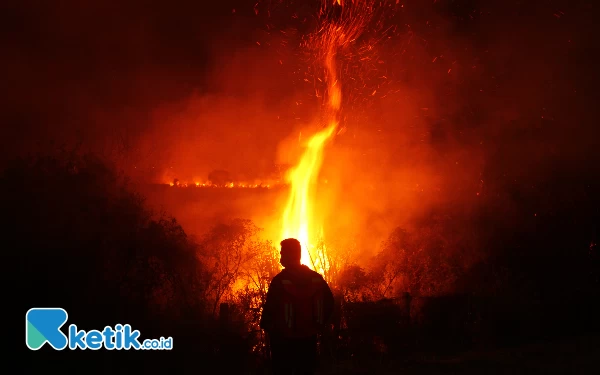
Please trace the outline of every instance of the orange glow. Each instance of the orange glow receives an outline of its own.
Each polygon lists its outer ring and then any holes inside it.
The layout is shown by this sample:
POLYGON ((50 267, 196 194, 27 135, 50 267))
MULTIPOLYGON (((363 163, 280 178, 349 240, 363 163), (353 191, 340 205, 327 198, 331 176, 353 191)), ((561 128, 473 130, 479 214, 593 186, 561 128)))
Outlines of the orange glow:
POLYGON ((221 186, 213 184, 210 181, 206 182, 195 182, 191 183, 178 181, 177 183, 171 182, 165 183, 172 187, 179 187, 183 188, 187 187, 208 188, 223 188, 230 189, 234 188, 249 189, 267 189, 280 187, 284 185, 280 181, 242 182, 232 182, 221 186))

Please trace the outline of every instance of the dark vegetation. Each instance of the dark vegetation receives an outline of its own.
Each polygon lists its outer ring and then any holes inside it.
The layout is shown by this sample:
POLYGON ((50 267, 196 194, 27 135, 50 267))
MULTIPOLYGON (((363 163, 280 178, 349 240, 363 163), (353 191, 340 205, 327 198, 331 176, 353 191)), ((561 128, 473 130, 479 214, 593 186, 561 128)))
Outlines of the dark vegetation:
MULTIPOLYGON (((1 174, 5 267, 12 319, 9 328, 14 330, 14 346, 21 368, 28 372, 55 367, 69 371, 86 368, 86 372, 121 372, 142 370, 198 373, 209 367, 221 369, 224 373, 259 372, 266 365, 265 340, 257 326, 261 305, 270 279, 279 269, 273 245, 260 239, 260 230, 251 221, 241 219, 216 224, 204 236, 191 239, 173 217, 147 211, 143 200, 116 170, 95 156, 66 152, 17 160, 1 174), (45 346, 40 353, 28 352, 23 344, 22 320, 29 307, 64 307, 69 313, 69 321, 86 330, 127 322, 141 331, 143 338, 174 337, 173 352, 56 352, 45 346)), ((321 355, 324 369, 367 369, 374 364, 380 367, 428 355, 448 355, 469 351, 522 345, 543 340, 555 340, 597 332, 600 265, 596 233, 599 220, 597 186, 591 181, 560 179, 529 192, 499 185, 468 219, 449 210, 431 213, 410 229, 398 228, 381 247, 381 252, 367 264, 358 265, 338 250, 328 276, 338 301, 333 331, 322 338, 321 355), (500 203, 509 195, 515 203, 510 209, 500 203)))

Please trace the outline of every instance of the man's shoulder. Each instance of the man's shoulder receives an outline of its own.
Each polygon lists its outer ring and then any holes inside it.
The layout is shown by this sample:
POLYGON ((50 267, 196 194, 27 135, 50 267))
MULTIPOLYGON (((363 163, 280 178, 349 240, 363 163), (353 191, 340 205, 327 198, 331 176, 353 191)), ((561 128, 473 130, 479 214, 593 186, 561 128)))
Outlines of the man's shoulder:
POLYGON ((322 275, 304 265, 301 266, 301 267, 293 269, 284 269, 272 279, 272 282, 278 283, 284 280, 315 280, 317 279, 324 282, 325 281, 322 275))
POLYGON ((313 270, 309 269, 307 273, 311 278, 315 278, 322 279, 324 280, 323 276, 319 273, 313 270))
POLYGON ((284 271, 286 270, 282 270, 276 275, 272 278, 272 282, 277 282, 283 280, 285 278, 285 274, 284 271))
POLYGON ((303 278, 306 280, 314 283, 315 282, 326 284, 326 282, 323 276, 319 273, 306 267, 306 268, 303 273, 303 278))
POLYGON ((299 271, 304 275, 302 276, 313 278, 323 278, 323 276, 319 273, 318 272, 313 270, 307 266, 306 265, 302 265, 299 269, 299 271))

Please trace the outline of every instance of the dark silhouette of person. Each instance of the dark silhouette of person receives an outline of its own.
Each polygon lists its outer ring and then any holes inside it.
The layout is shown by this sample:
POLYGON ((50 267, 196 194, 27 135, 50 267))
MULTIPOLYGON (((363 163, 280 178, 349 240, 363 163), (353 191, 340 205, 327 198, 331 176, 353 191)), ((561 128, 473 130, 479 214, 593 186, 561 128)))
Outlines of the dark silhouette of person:
POLYGON ((261 328, 267 332, 270 344, 273 374, 314 374, 317 366, 317 335, 325 330, 333 312, 334 300, 331 290, 326 282, 320 274, 301 264, 301 246, 298 240, 290 238, 281 241, 280 262, 284 269, 274 277, 269 287, 260 323, 261 328))

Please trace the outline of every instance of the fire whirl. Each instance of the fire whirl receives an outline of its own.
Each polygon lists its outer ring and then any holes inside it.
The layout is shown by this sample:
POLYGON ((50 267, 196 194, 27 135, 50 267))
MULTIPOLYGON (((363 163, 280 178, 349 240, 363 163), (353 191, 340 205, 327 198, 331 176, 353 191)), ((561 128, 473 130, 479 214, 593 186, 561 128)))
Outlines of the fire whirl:
POLYGON ((339 123, 339 118, 342 101, 341 81, 336 64, 337 57, 359 37, 372 18, 375 0, 354 1, 328 0, 323 3, 319 14, 320 28, 306 40, 304 47, 311 51, 325 70, 325 76, 327 87, 323 102, 324 120, 323 128, 309 139, 304 152, 296 166, 287 171, 286 180, 290 185, 290 193, 283 214, 281 238, 297 238, 302 244, 302 263, 321 273, 327 271, 329 264, 323 250, 317 251, 314 245, 322 234, 322 223, 316 222, 314 208, 316 186, 323 159, 324 148, 336 133, 339 123))

